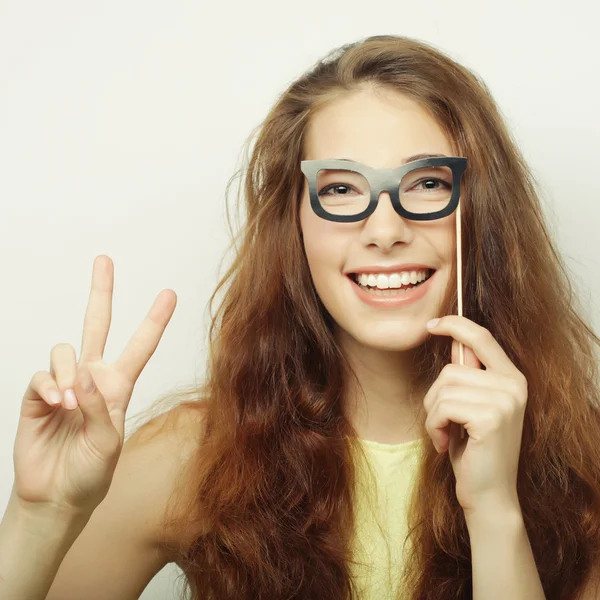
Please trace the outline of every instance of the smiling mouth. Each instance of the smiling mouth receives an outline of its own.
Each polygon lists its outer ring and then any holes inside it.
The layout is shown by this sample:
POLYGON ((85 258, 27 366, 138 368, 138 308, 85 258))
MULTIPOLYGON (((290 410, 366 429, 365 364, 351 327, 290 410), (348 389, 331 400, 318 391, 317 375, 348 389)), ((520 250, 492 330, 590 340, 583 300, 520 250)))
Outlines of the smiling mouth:
POLYGON ((409 283, 405 285, 403 284, 399 287, 395 286, 387 288, 379 288, 376 286, 363 285, 359 282, 357 273, 348 273, 347 276, 362 289, 367 290, 378 290, 382 291, 391 290, 403 290, 410 289, 418 287, 427 281, 436 271, 436 269, 428 269, 426 278, 419 282, 415 284, 409 283))

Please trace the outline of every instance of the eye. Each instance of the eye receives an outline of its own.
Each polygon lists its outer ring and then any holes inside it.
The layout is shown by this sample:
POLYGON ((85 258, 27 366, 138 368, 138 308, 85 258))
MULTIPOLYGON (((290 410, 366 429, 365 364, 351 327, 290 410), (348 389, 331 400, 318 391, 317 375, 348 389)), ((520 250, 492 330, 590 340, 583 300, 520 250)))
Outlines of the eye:
MULTIPOLYGON (((438 183, 442 185, 442 186, 449 187, 447 183, 444 181, 440 179, 434 178, 429 178, 431 179, 422 180, 424 181, 418 183, 438 183)), ((428 189, 432 189, 430 186, 429 188, 425 188, 428 189)))
MULTIPOLYGON (((419 181, 412 186, 415 187, 423 183, 427 183, 434 182, 438 183, 446 189, 452 189, 452 185, 442 179, 429 177, 419 181)), ((441 189, 438 187, 426 187, 425 190, 431 190, 435 191, 441 189)))
MULTIPOLYGON (((326 195, 327 192, 331 189, 336 188, 340 188, 351 189, 355 191, 357 191, 353 187, 346 184, 330 184, 319 191, 319 195, 326 195)), ((340 195, 348 195, 344 193, 340 195)))

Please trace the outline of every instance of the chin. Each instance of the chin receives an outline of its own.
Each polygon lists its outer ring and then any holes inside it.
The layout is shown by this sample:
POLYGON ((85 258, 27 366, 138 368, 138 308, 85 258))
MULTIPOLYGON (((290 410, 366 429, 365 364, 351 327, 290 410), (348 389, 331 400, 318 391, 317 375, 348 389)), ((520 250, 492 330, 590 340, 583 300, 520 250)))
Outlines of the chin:
POLYGON ((389 321, 368 327, 367 326, 359 327, 354 326, 346 328, 341 327, 342 338, 347 337, 352 338, 353 343, 374 350, 392 352, 408 351, 418 347, 427 341, 430 334, 426 329, 424 320, 422 327, 413 320, 409 323, 396 322, 394 325, 390 325, 389 321))

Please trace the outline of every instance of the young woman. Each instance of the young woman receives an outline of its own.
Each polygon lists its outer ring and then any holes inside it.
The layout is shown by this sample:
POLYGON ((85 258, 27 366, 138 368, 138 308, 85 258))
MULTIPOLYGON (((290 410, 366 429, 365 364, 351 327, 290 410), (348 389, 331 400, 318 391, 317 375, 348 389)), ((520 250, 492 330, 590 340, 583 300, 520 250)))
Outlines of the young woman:
POLYGON ((154 351, 177 303, 172 290, 163 291, 118 361, 110 366, 101 360, 110 324, 113 264, 106 256, 97 257, 79 361, 70 345, 53 348, 51 371, 35 374, 24 397, 15 446, 15 484, 0 532, 0 598, 135 598, 164 563, 175 562, 183 570, 189 598, 222 600, 363 599, 590 600, 598 597, 600 493, 598 338, 582 318, 563 264, 544 223, 534 181, 485 85, 471 72, 427 44, 386 34, 343 46, 289 86, 266 117, 251 154, 244 185, 246 217, 234 261, 211 298, 227 288, 211 326, 210 361, 206 382, 186 394, 161 398, 154 408, 173 405, 139 429, 123 446, 124 418, 136 379, 154 351), (52 404, 55 391, 63 394, 64 407, 52 404), (459 291, 464 299, 464 317, 457 314, 459 291))

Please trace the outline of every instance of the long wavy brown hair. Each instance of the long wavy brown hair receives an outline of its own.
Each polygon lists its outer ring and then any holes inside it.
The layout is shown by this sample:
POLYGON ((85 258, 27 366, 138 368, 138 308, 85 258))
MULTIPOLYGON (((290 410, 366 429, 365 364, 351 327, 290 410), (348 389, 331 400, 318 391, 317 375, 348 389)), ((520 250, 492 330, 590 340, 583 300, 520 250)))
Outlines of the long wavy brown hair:
MULTIPOLYGON (((468 165, 461 187, 464 316, 488 329, 529 383, 517 487, 526 527, 547 600, 575 600, 600 556, 600 384, 596 351, 600 341, 584 318, 568 272, 544 221, 540 185, 535 181, 483 80, 429 44, 401 36, 379 35, 342 46, 326 56, 287 88, 245 144, 246 150, 258 130, 253 149, 241 174, 246 213, 242 228, 232 238, 233 260, 210 298, 209 360, 205 379, 186 392, 166 398, 201 414, 199 443, 186 462, 165 518, 165 528, 191 540, 175 561, 186 574, 186 596, 198 600, 347 600, 358 597, 351 573, 357 452, 362 451, 355 431, 344 413, 344 396, 353 373, 333 336, 333 321, 317 295, 308 268, 298 216, 304 181, 300 168, 308 123, 321 108, 349 93, 369 86, 406 94, 431 113, 468 165), (213 314, 214 299, 223 292, 217 312, 213 314)), ((456 499, 455 480, 448 453, 439 455, 429 442, 422 452, 408 511, 410 545, 406 546, 402 578, 412 600, 459 600, 473 597, 470 543, 463 512, 456 499)), ((451 358, 451 340, 433 335, 415 351, 415 384, 430 386, 451 358)), ((449 287, 440 314, 457 314, 457 290, 449 287)), ((151 409, 164 405, 163 397, 151 409)))

